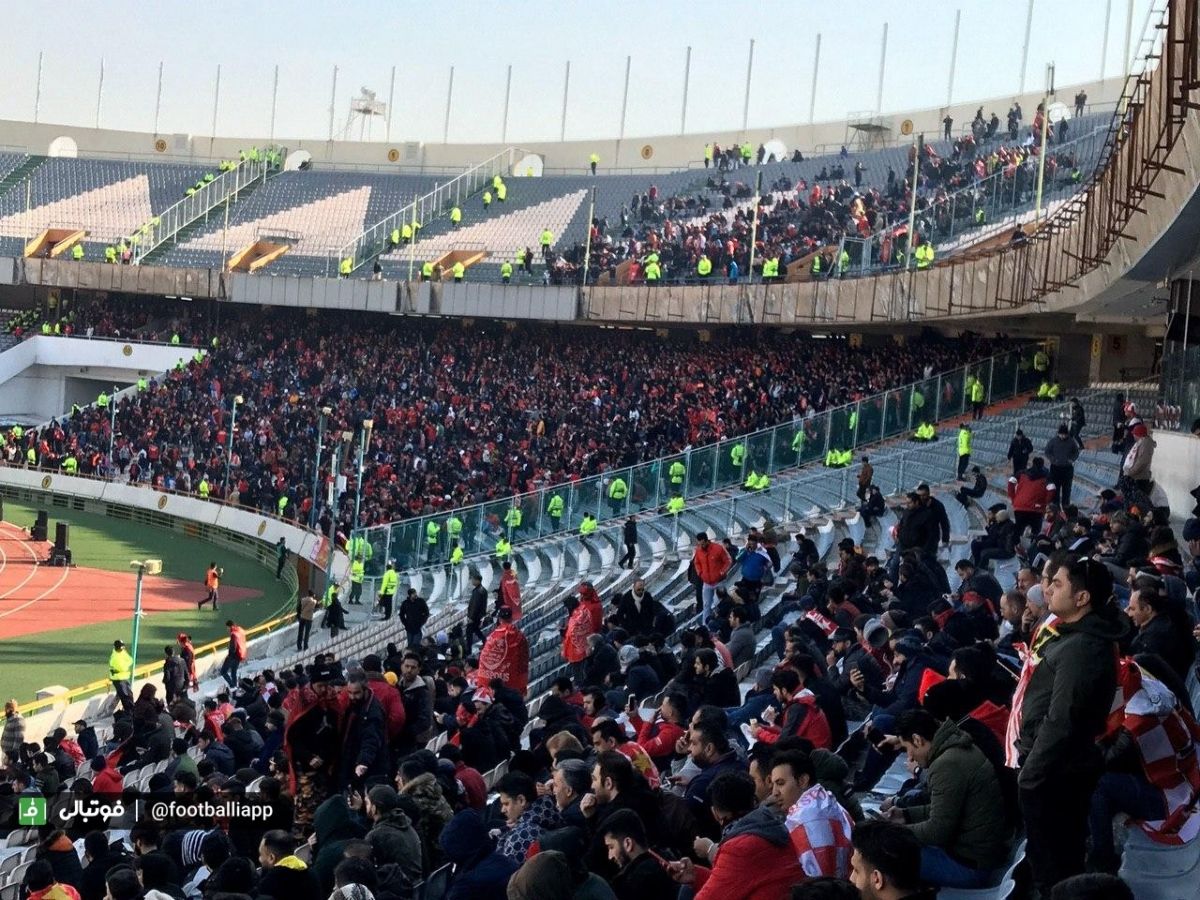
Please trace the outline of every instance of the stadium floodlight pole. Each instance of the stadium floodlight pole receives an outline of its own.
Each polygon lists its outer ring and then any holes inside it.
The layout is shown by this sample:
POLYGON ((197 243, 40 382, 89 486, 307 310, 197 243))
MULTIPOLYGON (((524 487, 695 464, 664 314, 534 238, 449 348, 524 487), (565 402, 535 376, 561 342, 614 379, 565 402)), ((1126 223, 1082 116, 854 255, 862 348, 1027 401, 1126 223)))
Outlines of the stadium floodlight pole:
POLYGON ((331 476, 328 496, 329 500, 330 521, 328 531, 328 556, 326 566, 324 585, 324 590, 321 596, 323 601, 327 597, 332 580, 336 536, 337 516, 337 506, 339 490, 338 481, 343 458, 343 450, 349 445, 353 438, 353 434, 348 431, 342 431, 340 441, 335 445, 332 459, 331 476))
POLYGON ((317 516, 317 500, 320 464, 327 418, 332 412, 332 407, 327 406, 320 408, 318 424, 318 437, 314 467, 314 471, 309 520, 310 529, 315 527, 317 516))
POLYGON ((279 77, 279 67, 277 63, 274 67, 273 80, 272 101, 270 118, 269 139, 272 143, 274 141, 279 77))
MULTIPOLYGON (((566 60, 565 66, 563 96, 560 130, 560 142, 565 140, 565 133, 567 116, 570 76, 570 60, 566 60)), ((506 102, 506 111, 507 109, 507 100, 506 102)))
POLYGON ((888 39, 888 23, 884 21, 883 26, 881 42, 880 60, 875 111, 877 115, 881 114, 882 108, 882 102, 885 74, 886 59, 888 39))
POLYGON ((502 122, 501 144, 506 143, 511 91, 512 65, 508 64, 506 71, 506 78, 502 122))
POLYGON ((102 56, 100 62, 96 107, 95 122, 95 127, 99 130, 101 121, 101 115, 104 75, 104 61, 102 56))
POLYGON ((356 490, 353 529, 351 533, 357 533, 359 529, 360 512, 364 469, 364 458, 366 449, 369 444, 373 426, 373 419, 365 419, 362 424, 358 454, 356 490))
POLYGON ((821 33, 817 33, 816 39, 811 90, 810 97, 809 124, 812 125, 814 121, 820 58, 821 42, 821 33))
POLYGON ((1102 83, 1106 74, 1107 50, 1109 39, 1110 27, 1112 8, 1112 0, 1106 0, 1105 16, 1101 50, 1099 79, 1102 83))
POLYGON ((385 141, 390 142, 391 136, 391 128, 394 105, 394 99, 396 68, 393 64, 391 71, 389 95, 386 118, 385 141))
POLYGON ((160 113, 161 107, 162 85, 164 64, 161 60, 158 67, 154 122, 154 133, 156 137, 159 133, 160 113))
POLYGON ((593 186, 590 193, 590 197, 587 232, 582 280, 582 286, 586 286, 590 265, 591 237, 594 218, 596 191, 595 185, 593 186))
POLYGON ((1026 83, 1026 77, 1029 46, 1033 16, 1034 0, 1027 0, 1027 8, 1024 35, 1021 58, 1019 85, 1019 93, 1024 95, 1026 83))
POLYGON ((750 249, 747 273, 747 283, 753 282, 757 230, 761 198, 762 172, 760 168, 756 176, 756 182, 752 220, 752 229, 750 239, 750 249))
POLYGON ((216 69, 214 90, 214 98, 211 137, 215 140, 217 127, 221 77, 221 66, 218 62, 216 69))
POLYGON ((451 65, 450 70, 448 84, 445 115, 444 119, 443 136, 443 144, 448 144, 448 133, 450 121, 454 81, 455 66, 451 65))
POLYGON ((1042 103, 1042 126, 1040 138, 1037 186, 1035 208, 1035 228, 1040 222, 1042 215, 1043 193, 1048 132, 1050 127, 1049 110, 1049 102, 1053 86, 1053 78, 1054 66, 1052 62, 1047 67, 1047 84, 1042 103))
POLYGON ((961 18, 961 8, 956 10, 948 82, 946 105, 948 107, 951 105, 955 78, 961 18))
POLYGON ((691 60, 692 48, 690 45, 686 48, 682 103, 680 135, 686 134, 686 119, 690 77, 690 66, 691 60))
POLYGON ((631 56, 627 55, 625 71, 623 95, 622 101, 619 134, 619 141, 623 141, 625 134, 626 115, 631 67, 631 56))
POLYGON ((1123 67, 1123 73, 1127 79, 1132 70, 1133 66, 1132 54, 1134 6, 1134 0, 1128 0, 1125 30, 1125 43, 1123 67))
POLYGON ((37 125, 39 118, 43 65, 43 51, 39 51, 38 58, 33 121, 37 125))
POLYGON ((244 402, 244 398, 240 395, 235 395, 232 399, 231 418, 227 450, 227 456, 224 479, 223 490, 223 496, 227 498, 228 495, 232 461, 234 439, 236 430, 236 424, 237 410, 238 406, 244 402))
POLYGON ((748 123, 748 115, 750 99, 753 64, 754 56, 755 40, 751 39, 749 43, 749 48, 745 90, 743 107, 742 138, 744 141, 748 123))

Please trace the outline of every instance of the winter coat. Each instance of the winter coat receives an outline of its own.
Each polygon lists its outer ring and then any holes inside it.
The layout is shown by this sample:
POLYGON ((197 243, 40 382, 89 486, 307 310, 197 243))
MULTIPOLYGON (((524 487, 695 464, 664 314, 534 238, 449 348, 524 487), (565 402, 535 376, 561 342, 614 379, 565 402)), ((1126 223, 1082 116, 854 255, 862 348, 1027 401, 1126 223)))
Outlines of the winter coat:
POLYGON ((498 851, 520 863, 526 859, 530 849, 543 832, 553 830, 563 825, 553 797, 546 795, 537 798, 533 803, 512 826, 503 831, 497 843, 498 851))
POLYGON ((673 618, 663 605, 655 599, 649 590, 644 591, 639 600, 635 600, 632 589, 620 595, 617 602, 616 614, 617 624, 632 636, 642 635, 647 636, 654 632, 667 633, 673 630, 673 618))
POLYGON ((798 737, 808 740, 816 749, 832 749, 832 736, 828 720, 812 692, 802 688, 785 706, 778 726, 761 726, 758 740, 772 744, 783 738, 798 737))
POLYGON ((289 855, 277 861, 271 868, 263 869, 257 885, 256 896, 274 898, 274 900, 325 900, 319 881, 314 871, 294 855, 289 855))
POLYGON ((18 759, 24 742, 24 718, 18 713, 6 716, 0 741, 0 748, 3 752, 4 758, 15 763, 18 759))
POLYGON ((186 689, 188 681, 187 665, 179 656, 172 656, 165 659, 163 665, 163 684, 166 692, 172 696, 181 692, 186 689))
POLYGON ((1098 612, 1091 612, 1075 623, 1060 623, 1053 617, 1041 626, 1034 638, 1032 652, 1036 661, 1029 675, 1018 707, 1015 698, 1013 715, 1017 722, 1016 750, 1021 764, 1019 786, 1033 790, 1073 771, 1098 771, 1101 763, 1095 741, 1103 733, 1116 688, 1117 645, 1131 629, 1128 618, 1112 607, 1098 612))
POLYGON ((1055 497, 1056 487, 1049 483, 1049 475, 1044 467, 1026 469, 1017 476, 1008 479, 1007 492, 1015 512, 1034 512, 1040 514, 1044 513, 1047 506, 1055 497))
POLYGON ((1056 435, 1047 442, 1044 455, 1048 466, 1071 466, 1078 457, 1080 445, 1072 438, 1060 435, 1056 435))
POLYGON ((1172 621, 1170 617, 1164 614, 1158 614, 1138 630, 1132 641, 1129 656, 1152 653, 1163 659, 1179 676, 1182 681, 1186 681, 1189 672, 1195 660, 1196 649, 1194 640, 1187 631, 1181 631, 1172 621))
POLYGON ((648 853, 643 853, 631 861, 609 880, 617 900, 667 900, 678 894, 678 887, 662 864, 654 857, 648 853))
POLYGON ((420 881, 423 875, 423 852, 420 836, 403 810, 397 808, 390 811, 373 826, 366 836, 367 841, 372 847, 372 857, 377 866, 389 863, 397 864, 408 879, 410 886, 420 881))
POLYGON ((1151 471, 1156 443, 1148 434, 1137 439, 1124 458, 1122 465, 1122 475, 1137 482, 1151 479, 1151 471))
POLYGON ((730 652, 735 668, 746 662, 753 660, 756 651, 757 639, 752 625, 746 623, 732 630, 727 646, 730 652))
POLYGON ((791 886, 806 880, 784 822, 777 814, 767 807, 759 807, 725 827, 712 868, 695 866, 695 900, 721 900, 736 897, 740 900, 778 900, 789 895, 791 886))
POLYGON ((384 711, 387 733, 389 741, 394 740, 400 735, 404 728, 406 717, 404 704, 399 691, 395 686, 387 682, 380 673, 367 673, 367 685, 384 711))
POLYGON ((723 545, 714 541, 709 541, 707 547, 701 548, 698 544, 693 555, 693 562, 698 576, 704 584, 712 586, 717 584, 724 579, 731 564, 730 556, 723 545))
POLYGON ((313 821, 316 843, 311 869, 316 875, 323 891, 327 894, 332 891, 334 880, 334 870, 343 857, 344 847, 348 841, 363 837, 363 830, 355 821, 351 814, 344 794, 334 793, 315 810, 313 821))
POLYGON ((593 686, 600 686, 604 684, 605 677, 612 673, 619 671, 620 666, 617 651, 605 641, 600 641, 593 652, 586 658, 582 685, 593 686))
POLYGON ((474 810, 464 810, 455 815, 442 831, 440 845, 447 859, 455 865, 455 874, 445 900, 507 900, 506 888, 511 877, 520 867, 519 863, 497 851, 483 820, 474 810))
POLYGON ((382 782, 387 776, 390 766, 389 749, 384 712, 382 707, 369 691, 364 699, 354 703, 344 710, 342 723, 343 747, 347 751, 340 755, 340 784, 347 785, 356 779, 355 766, 362 765, 367 768, 362 777, 369 784, 382 782))
POLYGON ((442 858, 439 841, 442 830, 454 815, 442 792, 439 783, 431 773, 424 773, 411 781, 405 783, 400 793, 410 797, 418 807, 420 815, 415 827, 421 839, 424 852, 423 863, 428 873, 441 864, 442 858))
POLYGON ((977 869, 990 869, 999 866, 1007 856, 1009 834, 1005 828, 998 827, 997 819, 1004 809, 1004 802, 994 766, 974 744, 969 736, 950 719, 939 727, 932 740, 931 756, 925 772, 929 803, 905 808, 905 815, 913 833, 923 845, 943 849, 958 861, 977 869))

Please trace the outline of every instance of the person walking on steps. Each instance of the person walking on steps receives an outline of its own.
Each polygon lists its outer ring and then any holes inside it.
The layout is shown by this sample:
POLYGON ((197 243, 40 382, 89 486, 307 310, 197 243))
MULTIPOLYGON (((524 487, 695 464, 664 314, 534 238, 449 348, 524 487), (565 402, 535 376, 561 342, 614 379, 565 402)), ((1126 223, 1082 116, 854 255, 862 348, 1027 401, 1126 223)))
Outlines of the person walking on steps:
POLYGON ((216 561, 211 561, 205 576, 206 597, 198 603, 198 610, 203 609, 204 605, 211 602, 214 611, 219 610, 219 587, 220 579, 223 574, 223 568, 217 566, 216 561))
POLYGON ((623 529, 623 541, 625 548, 625 553, 619 561, 619 566, 624 568, 627 562, 630 569, 634 567, 636 556, 636 547, 638 539, 638 533, 637 522, 635 516, 630 516, 624 524, 623 529))
POLYGON ((275 576, 277 580, 281 580, 283 570, 289 557, 289 552, 284 537, 280 536, 275 547, 277 556, 275 576))
POLYGON ((297 651, 307 650, 309 646, 313 621, 318 604, 317 598, 310 588, 303 597, 298 598, 297 607, 297 651))
POLYGON ((382 610, 384 622, 391 619, 393 608, 393 601, 398 585, 398 575, 395 570, 395 562, 389 562, 381 580, 379 598, 379 604, 382 610))
POLYGON ((245 631, 232 620, 227 620, 225 624, 229 631, 228 648, 226 658, 222 664, 220 671, 221 676, 232 690, 237 684, 237 675, 240 665, 245 662, 248 657, 247 637, 245 631))
POLYGON ((123 641, 115 639, 109 661, 109 677, 122 708, 127 711, 131 711, 134 704, 131 685, 133 669, 133 660, 123 641))

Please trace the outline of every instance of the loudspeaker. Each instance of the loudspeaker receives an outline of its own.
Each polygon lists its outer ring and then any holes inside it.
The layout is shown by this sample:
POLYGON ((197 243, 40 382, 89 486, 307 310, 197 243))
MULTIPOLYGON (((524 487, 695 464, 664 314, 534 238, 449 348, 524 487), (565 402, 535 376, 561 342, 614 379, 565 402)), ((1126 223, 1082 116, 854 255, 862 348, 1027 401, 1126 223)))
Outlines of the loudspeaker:
POLYGON ((36 520, 31 530, 31 539, 38 541, 46 541, 48 533, 48 513, 43 510, 38 510, 36 520))
POLYGON ((69 549, 69 524, 65 522, 58 522, 56 525, 56 535, 54 543, 54 549, 60 552, 69 549))

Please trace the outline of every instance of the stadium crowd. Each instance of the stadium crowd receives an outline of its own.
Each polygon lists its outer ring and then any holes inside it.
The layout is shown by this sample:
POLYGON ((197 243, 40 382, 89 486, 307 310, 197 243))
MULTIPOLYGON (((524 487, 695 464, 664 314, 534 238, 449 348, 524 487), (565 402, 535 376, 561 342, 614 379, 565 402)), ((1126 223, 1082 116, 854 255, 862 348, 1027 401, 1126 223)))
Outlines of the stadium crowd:
MULTIPOLYGON (((756 276, 785 278, 791 265, 803 265, 814 278, 846 274, 854 252, 841 259, 838 246, 843 236, 876 239, 871 262, 883 267, 900 264, 909 245, 906 233, 912 192, 911 163, 904 170, 870 173, 847 152, 841 161, 795 183, 785 174, 764 185, 757 230, 753 235, 756 276)), ((589 282, 617 277, 617 266, 629 259, 636 264, 628 276, 634 284, 644 281, 737 279, 749 274, 755 182, 752 159, 746 155, 747 170, 723 164, 700 193, 663 197, 653 185, 622 208, 618 223, 599 217, 592 224, 589 282), (745 180, 729 180, 725 172, 745 172, 745 180)), ((1012 208, 1031 200, 1036 187, 1040 147, 1035 139, 1043 122, 1040 108, 1021 137, 1019 109, 1008 133, 986 128, 953 140, 949 155, 940 156, 931 143, 923 144, 917 195, 915 250, 922 242, 933 242, 968 224, 982 224, 1000 204, 1012 208), (999 186, 981 183, 998 174, 999 186), (968 196, 957 193, 975 187, 968 196)), ((1048 134, 1046 185, 1082 180, 1074 147, 1057 148, 1072 139, 1066 118, 1048 134)), ((580 277, 586 249, 578 244, 558 256, 549 268, 552 283, 568 283, 580 277)))
MULTIPOLYGON (((751 532, 734 554, 698 535, 692 565, 697 605, 710 615, 672 635, 676 617, 638 584, 605 603, 587 582, 565 601, 561 672, 534 712, 527 703, 530 646, 521 631, 519 592, 498 592, 487 637, 477 657, 460 628, 409 648, 390 644, 357 660, 321 653, 288 671, 263 670, 210 697, 189 697, 190 679, 166 679, 168 705, 151 682, 102 735, 84 720, 44 736, 28 734, 14 703, 5 711, 0 816, 10 846, 36 846, 22 889, 35 900, 241 899, 502 898, 931 898, 938 887, 976 888, 998 883, 1023 854, 1038 896, 1058 900, 1133 897, 1119 879, 1114 816, 1152 843, 1176 847, 1200 840, 1198 728, 1186 685, 1196 658, 1196 592, 1200 587, 1200 518, 1186 521, 1181 543, 1145 490, 1150 468, 1129 474, 1129 461, 1151 452, 1134 410, 1116 403, 1126 474, 1088 508, 1063 503, 1040 456, 1014 461, 1010 495, 1038 518, 1032 530, 988 529, 1015 557, 1015 575, 996 575, 966 557, 956 562, 956 588, 938 560, 945 511, 924 486, 907 497, 890 557, 871 558, 847 538, 828 567, 805 533, 751 532), (130 772, 152 762, 161 766, 145 787, 153 797, 269 802, 270 816, 254 822, 192 812, 163 820, 136 816, 134 798, 114 821, 83 814, 23 831, 15 820, 17 803, 32 796, 120 797, 130 772), (774 653, 739 686, 771 621, 774 653), (908 769, 882 796, 872 791, 900 758, 908 769), (489 790, 483 774, 504 765, 489 790)), ((475 581, 472 609, 486 608, 489 596, 475 581)), ((1007 505, 990 510, 993 526, 1009 521, 1007 505)))
MULTIPOLYGON (((83 322, 170 340, 180 333, 209 352, 184 350, 189 361, 160 381, 147 381, 117 406, 113 465, 124 478, 308 520, 321 409, 329 408, 321 476, 327 478, 332 437, 347 429, 357 441, 363 421, 374 422, 363 478, 362 523, 373 524, 476 503, 584 477, 808 415, 997 352, 1007 344, 968 336, 952 341, 930 339, 852 350, 845 341, 764 335, 749 343, 732 333, 706 343, 627 332, 589 331, 585 350, 571 330, 531 326, 516 330, 375 319, 353 314, 327 313, 319 333, 310 318, 290 311, 235 314, 222 319, 215 332, 198 317, 179 326, 149 323, 147 308, 136 308, 126 321, 112 311, 81 313, 83 322), (231 399, 241 395, 234 432, 229 435, 231 399), (227 496, 224 485, 229 448, 233 460, 227 496)), ((7 460, 91 474, 107 471, 112 408, 94 404, 8 443, 7 460)), ((340 513, 349 525, 354 478, 340 513)), ((345 472, 356 465, 347 453, 345 472)))

